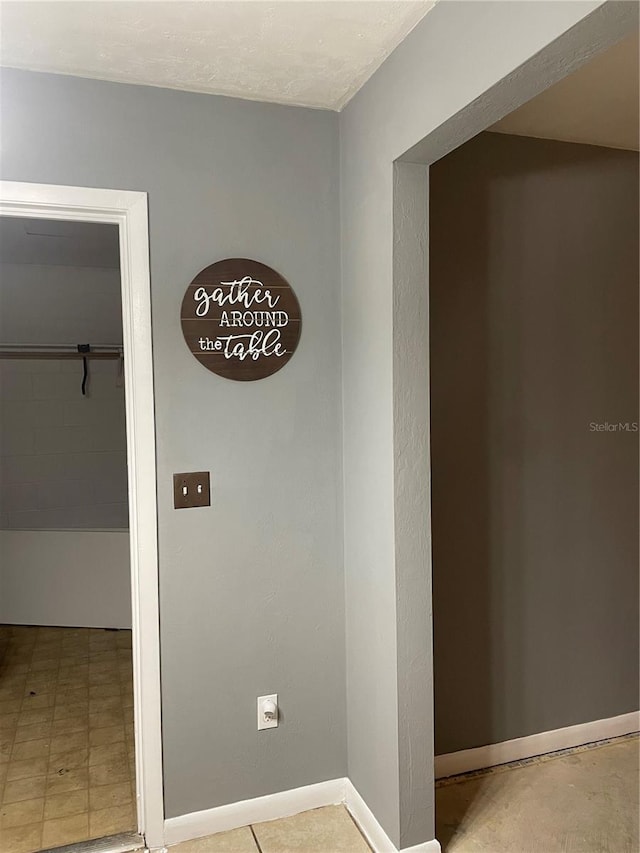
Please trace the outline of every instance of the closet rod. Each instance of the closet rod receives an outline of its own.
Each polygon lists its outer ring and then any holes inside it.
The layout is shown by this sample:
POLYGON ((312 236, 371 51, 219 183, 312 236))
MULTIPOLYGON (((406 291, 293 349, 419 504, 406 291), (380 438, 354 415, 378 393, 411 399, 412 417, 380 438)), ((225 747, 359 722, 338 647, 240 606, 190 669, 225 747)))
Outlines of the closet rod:
POLYGON ((120 359, 123 353, 123 346, 112 344, 94 344, 89 352, 79 352, 76 344, 4 344, 0 343, 0 358, 5 359, 80 359, 84 358, 105 359, 120 359))

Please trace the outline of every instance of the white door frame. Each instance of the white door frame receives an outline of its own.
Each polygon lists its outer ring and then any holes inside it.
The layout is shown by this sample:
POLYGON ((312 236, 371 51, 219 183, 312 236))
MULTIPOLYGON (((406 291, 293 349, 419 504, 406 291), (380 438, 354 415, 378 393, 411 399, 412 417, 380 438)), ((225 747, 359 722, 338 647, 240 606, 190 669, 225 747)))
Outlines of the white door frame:
POLYGON ((126 414, 133 642, 135 746, 138 827, 149 848, 162 848, 164 840, 164 816, 162 762, 156 480, 155 429, 151 321, 147 193, 16 182, 0 181, 0 215, 117 224, 119 228, 126 414))

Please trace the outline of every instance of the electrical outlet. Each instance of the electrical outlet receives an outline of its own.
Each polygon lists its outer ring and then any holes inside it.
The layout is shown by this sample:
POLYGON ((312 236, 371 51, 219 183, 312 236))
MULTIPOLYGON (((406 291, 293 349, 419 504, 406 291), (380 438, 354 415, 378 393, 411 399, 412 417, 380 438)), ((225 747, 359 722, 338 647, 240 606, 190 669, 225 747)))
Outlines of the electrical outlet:
POLYGON ((266 696, 258 697, 257 702, 257 726, 258 730, 273 728, 277 727, 279 722, 279 718, 278 699, 277 694, 271 694, 266 696))
POLYGON ((193 472, 191 473, 184 473, 174 474, 173 478, 174 494, 174 508, 192 508, 197 507, 210 506, 210 477, 209 472, 193 472))

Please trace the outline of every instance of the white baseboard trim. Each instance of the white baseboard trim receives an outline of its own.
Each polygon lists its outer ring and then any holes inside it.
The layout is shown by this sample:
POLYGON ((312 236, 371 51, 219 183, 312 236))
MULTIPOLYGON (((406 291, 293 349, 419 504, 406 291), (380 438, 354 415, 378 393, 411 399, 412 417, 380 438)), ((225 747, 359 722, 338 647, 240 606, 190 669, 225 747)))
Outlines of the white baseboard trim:
POLYGON ((621 736, 637 732, 640 728, 640 710, 626 714, 540 733, 499 743, 437 756, 435 758, 435 779, 443 778, 569 748, 580 746, 613 737, 621 736))
MULTIPOLYGON (((167 819, 164 824, 165 845, 169 846, 185 841, 261 822, 279 819, 324 806, 344 803, 375 853, 440 853, 441 849, 438 841, 434 839, 409 848, 397 849, 350 780, 345 777, 167 819)), ((577 725, 473 749, 437 756, 435 760, 436 779, 582 745, 609 738, 634 733, 640 729, 640 711, 577 725)))
MULTIPOLYGON (((358 825, 374 853, 398 853, 397 849, 373 814, 364 800, 355 788, 349 779, 345 779, 345 805, 358 825)), ((400 853, 440 853, 440 843, 434 839, 427 842, 408 848, 403 848, 400 853)))
POLYGON ((440 846, 436 839, 398 852, 389 838, 351 782, 344 777, 324 782, 222 806, 165 820, 164 833, 166 847, 182 842, 257 823, 288 817, 304 811, 337 804, 345 804, 375 853, 440 853, 440 846))
POLYGON ((299 788, 221 806, 165 820, 165 846, 257 823, 291 816, 301 812, 329 805, 343 803, 345 799, 345 778, 340 778, 310 785, 299 788))

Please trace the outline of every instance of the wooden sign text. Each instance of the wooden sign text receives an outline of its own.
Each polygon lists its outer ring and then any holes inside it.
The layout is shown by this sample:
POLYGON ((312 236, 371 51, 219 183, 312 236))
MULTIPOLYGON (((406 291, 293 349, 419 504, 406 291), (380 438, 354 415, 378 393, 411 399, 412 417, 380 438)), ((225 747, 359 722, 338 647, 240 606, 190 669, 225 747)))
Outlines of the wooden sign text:
POLYGON ((227 259, 208 266, 197 275, 187 289, 182 303, 181 322, 183 333, 190 351, 206 368, 219 375, 233 380, 248 381, 265 378, 279 370, 288 362, 297 347, 301 331, 301 313, 297 298, 287 281, 270 267, 250 259, 227 259))

